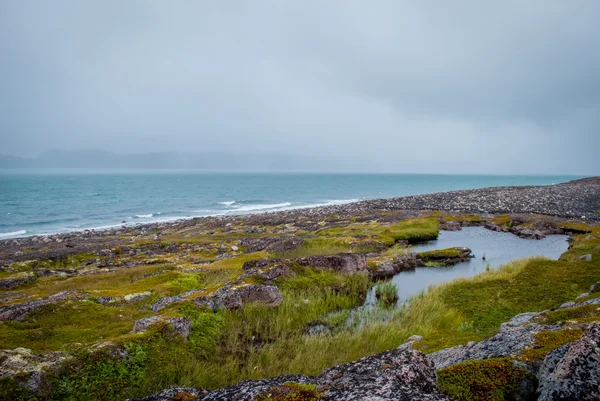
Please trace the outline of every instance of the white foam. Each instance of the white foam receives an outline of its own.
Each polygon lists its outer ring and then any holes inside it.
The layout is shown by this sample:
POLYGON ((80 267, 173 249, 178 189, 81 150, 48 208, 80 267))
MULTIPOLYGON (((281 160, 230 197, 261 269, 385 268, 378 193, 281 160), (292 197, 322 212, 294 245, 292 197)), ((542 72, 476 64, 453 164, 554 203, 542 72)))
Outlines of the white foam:
POLYGON ((18 231, 11 232, 5 233, 0 233, 0 238, 9 238, 11 237, 23 235, 27 233, 27 231, 25 230, 20 230, 18 231))
POLYGON ((226 201, 222 202, 217 202, 222 205, 229 206, 233 205, 233 204, 237 202, 234 201, 226 201))
POLYGON ((144 214, 142 215, 136 215, 133 217, 138 218, 149 218, 153 217, 153 214, 144 214))
POLYGON ((249 205, 241 206, 235 209, 236 212, 242 212, 273 209, 278 209, 288 207, 292 205, 289 201, 284 203, 274 204, 261 204, 249 205))

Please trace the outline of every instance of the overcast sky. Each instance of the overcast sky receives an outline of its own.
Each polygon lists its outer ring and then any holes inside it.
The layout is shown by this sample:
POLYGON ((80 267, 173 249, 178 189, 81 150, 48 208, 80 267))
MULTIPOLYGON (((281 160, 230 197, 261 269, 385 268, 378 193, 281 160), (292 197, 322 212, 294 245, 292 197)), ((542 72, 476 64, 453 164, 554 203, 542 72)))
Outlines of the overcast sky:
POLYGON ((351 170, 359 169, 403 172, 536 173, 600 174, 600 0, 459 1, 336 0, 160 1, 4 0, 0 2, 0 153, 30 156, 49 149, 103 149, 123 153, 161 151, 285 152, 331 159, 351 170))

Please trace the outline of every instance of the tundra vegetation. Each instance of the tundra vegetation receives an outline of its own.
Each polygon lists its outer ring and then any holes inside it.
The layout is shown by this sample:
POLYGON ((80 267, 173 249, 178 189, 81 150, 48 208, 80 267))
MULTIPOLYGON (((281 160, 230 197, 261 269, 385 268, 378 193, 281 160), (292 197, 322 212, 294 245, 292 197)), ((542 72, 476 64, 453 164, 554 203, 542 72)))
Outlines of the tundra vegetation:
MULTIPOLYGON (((395 304, 397 290, 391 282, 378 282, 376 271, 383 262, 410 254, 411 244, 436 238, 441 226, 493 224, 495 228, 511 230, 516 226, 537 226, 538 216, 516 219, 508 215, 484 216, 423 212, 408 215, 398 212, 379 212, 347 217, 332 215, 319 220, 269 221, 259 226, 241 218, 226 220, 208 219, 133 235, 125 233, 98 244, 98 249, 61 255, 50 258, 27 259, 27 253, 40 256, 40 249, 24 250, 25 258, 4 266, 0 276, 0 315, 30 301, 47 299, 54 294, 65 292, 74 296, 46 304, 0 322, 0 343, 3 349, 28 348, 36 355, 58 352, 70 362, 45 370, 42 383, 35 388, 28 384, 29 376, 8 375, 0 381, 0 398, 19 400, 116 400, 144 396, 172 386, 214 389, 246 380, 291 374, 317 375, 326 368, 397 347, 414 334, 424 337, 413 346, 426 353, 494 336, 500 325, 519 313, 551 309, 574 299, 600 280, 600 226, 559 219, 553 221, 557 228, 572 234, 570 248, 558 261, 536 258, 516 261, 470 278, 460 279, 433 287, 412 298, 409 303, 393 308, 386 319, 352 323, 349 311, 363 303, 370 287, 376 285, 376 296, 385 304, 395 304), (250 297, 244 289, 274 287, 283 296, 275 302, 250 297), (360 255, 350 272, 329 255, 360 255), (135 322, 158 315, 157 319, 140 330, 133 330, 135 322), (186 330, 179 330, 173 321, 189 322, 186 330), (310 332, 315 325, 327 326, 326 332, 310 332), (237 297, 243 301, 230 308, 229 300, 237 297), (580 258, 592 254, 591 261, 580 258)), ((499 399, 515 389, 525 372, 508 358, 464 363, 439 371, 440 389, 458 400, 499 399)), ((539 359, 554 349, 583 335, 576 323, 600 321, 597 307, 583 304, 575 308, 550 312, 544 318, 548 322, 569 322, 564 330, 536 335, 536 346, 518 357, 529 360, 539 359)), ((317 388, 288 382, 278 392, 261 394, 256 400, 319 400, 317 388)), ((432 251, 414 257, 446 261, 465 254, 452 249, 432 251)), ((0 258, 9 259, 6 248, 2 247, 0 258)))

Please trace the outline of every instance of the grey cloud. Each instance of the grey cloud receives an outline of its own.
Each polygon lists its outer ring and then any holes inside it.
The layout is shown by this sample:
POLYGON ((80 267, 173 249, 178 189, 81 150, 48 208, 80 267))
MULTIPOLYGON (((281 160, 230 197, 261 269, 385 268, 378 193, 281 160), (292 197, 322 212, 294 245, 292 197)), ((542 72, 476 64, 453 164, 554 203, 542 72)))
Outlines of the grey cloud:
POLYGON ((217 2, 109 1, 4 2, 0 4, 0 48, 4 59, 0 66, 0 129, 3 153, 32 154, 52 148, 74 149, 97 148, 128 153, 165 150, 188 151, 285 152, 326 157, 351 169, 409 172, 563 173, 600 174, 598 158, 600 120, 600 3, 593 1, 420 2, 376 1, 264 1, 217 2))

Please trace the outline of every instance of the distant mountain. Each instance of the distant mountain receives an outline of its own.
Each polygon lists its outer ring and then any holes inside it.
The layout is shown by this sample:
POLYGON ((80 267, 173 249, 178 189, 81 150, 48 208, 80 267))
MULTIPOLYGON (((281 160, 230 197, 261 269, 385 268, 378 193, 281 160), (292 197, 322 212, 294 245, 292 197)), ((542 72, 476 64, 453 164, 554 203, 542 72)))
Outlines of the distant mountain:
POLYGON ((188 169, 214 171, 324 171, 339 170, 341 166, 335 166, 329 161, 318 160, 313 158, 286 154, 238 154, 223 152, 188 153, 172 152, 145 153, 124 155, 100 150, 66 151, 58 150, 51 150, 43 153, 33 158, 27 158, 0 154, 0 168, 8 169, 21 168, 53 168, 76 169, 188 169))

